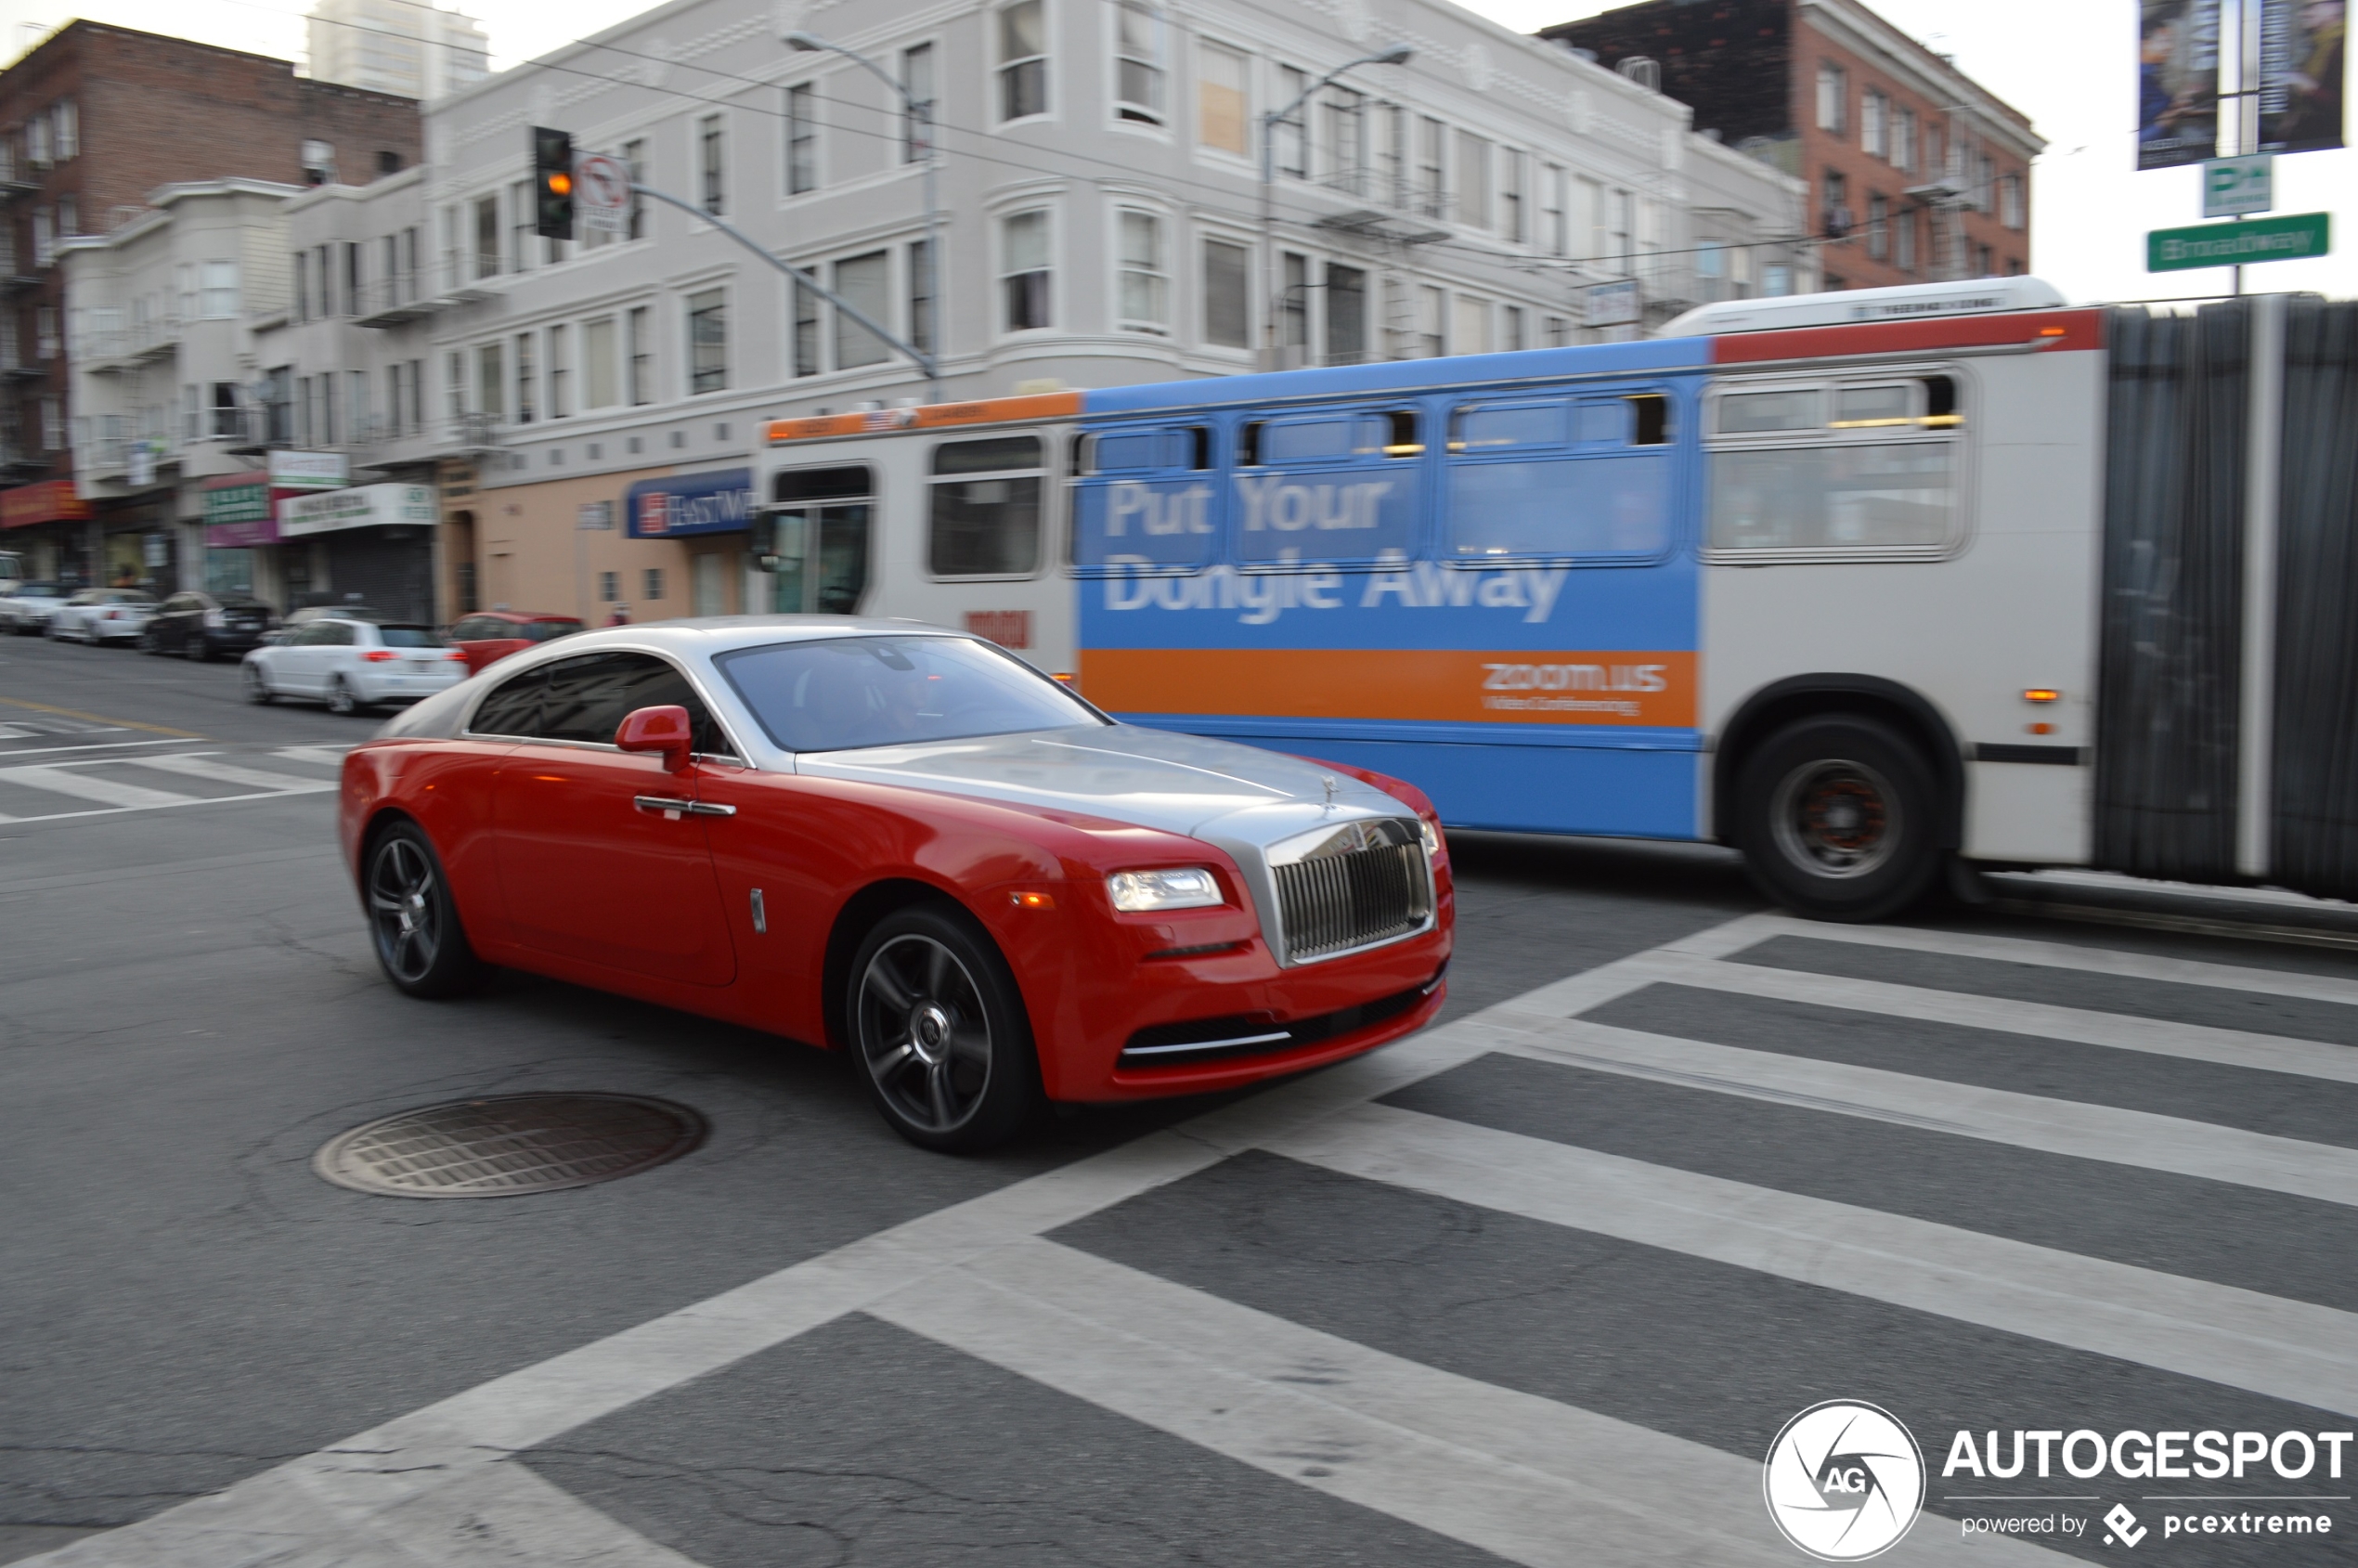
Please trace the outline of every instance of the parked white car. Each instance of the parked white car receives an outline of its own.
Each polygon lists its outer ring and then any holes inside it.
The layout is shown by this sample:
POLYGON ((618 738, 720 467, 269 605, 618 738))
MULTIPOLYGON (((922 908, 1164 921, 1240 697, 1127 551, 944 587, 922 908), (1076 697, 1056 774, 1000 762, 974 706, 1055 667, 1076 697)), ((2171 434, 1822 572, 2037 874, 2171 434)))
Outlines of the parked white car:
POLYGON ((127 589, 94 588, 82 590, 57 606, 50 614, 45 632, 51 639, 77 641, 95 644, 116 641, 136 641, 156 609, 156 599, 145 591, 127 589))
POLYGON ((37 635, 45 630, 53 613, 71 593, 71 589, 51 582, 19 582, 0 591, 0 630, 18 635, 37 635))
POLYGON ((448 646, 434 628, 422 625, 380 624, 343 617, 322 617, 293 628, 280 642, 255 648, 243 657, 242 679, 248 698, 265 704, 282 696, 323 700, 331 711, 349 714, 381 704, 412 702, 460 682, 470 674, 462 651, 448 646))

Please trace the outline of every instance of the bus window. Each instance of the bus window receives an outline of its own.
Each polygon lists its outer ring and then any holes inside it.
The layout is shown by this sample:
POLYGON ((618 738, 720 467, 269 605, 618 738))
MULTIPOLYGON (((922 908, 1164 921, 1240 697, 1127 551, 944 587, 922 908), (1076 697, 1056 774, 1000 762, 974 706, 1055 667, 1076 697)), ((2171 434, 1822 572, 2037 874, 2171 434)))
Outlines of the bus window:
MULTIPOLYGON (((935 577, 1014 577, 1036 573, 1040 561, 1043 444, 1036 435, 1022 435, 945 442, 934 448, 929 499, 929 568, 935 577)), ((1098 462, 1113 462, 1119 441, 1159 438, 1151 434, 1145 437, 1099 437, 1098 462)))
POLYGON ((1239 467, 1259 467, 1263 461, 1262 453, 1263 421, 1254 421, 1245 423, 1239 430, 1238 462, 1239 467))
POLYGON ((1861 376, 1823 385, 1717 391, 1707 460, 1706 553, 1714 559, 1741 561, 1930 557, 1947 552, 1961 532, 1956 382, 1950 377, 1879 378, 1861 376))
POLYGON ((1442 556, 1468 565, 1520 562, 1630 564, 1661 556, 1673 540, 1669 454, 1636 450, 1645 431, 1644 404, 1660 394, 1600 399, 1464 406, 1454 411, 1442 556))
POLYGON ((1659 394, 1643 394, 1626 398, 1635 416, 1636 429, 1631 443, 1641 447, 1663 446, 1669 443, 1669 401, 1666 395, 1659 394))
POLYGON ((1561 447, 1566 442, 1566 403, 1558 402, 1486 405, 1458 408, 1452 416, 1451 452, 1474 451, 1505 447, 1561 447))
POLYGON ((1233 474, 1228 498, 1236 561, 1248 567, 1372 564, 1388 552, 1410 553, 1416 549, 1421 484, 1419 464, 1397 460, 1420 451, 1412 410, 1339 410, 1265 420, 1247 426, 1246 452, 1258 457, 1263 473, 1233 474))
POLYGON ((1095 455, 1093 464, 1072 486, 1071 565, 1082 573, 1144 564, 1185 571, 1207 564, 1215 541, 1218 481, 1211 472, 1215 460, 1211 426, 1187 425, 1116 429, 1085 436, 1095 455))
POLYGON ((1823 421, 1821 388, 1813 387, 1725 394, 1717 399, 1716 430, 1723 435, 1818 429, 1823 421))
POLYGON ((1267 421, 1262 436, 1262 461, 1273 466, 1302 462, 1341 460, 1365 448, 1365 428, 1378 421, 1354 417, 1327 419, 1267 421))
POLYGON ((782 471, 773 476, 769 517, 771 550, 760 558, 772 574, 771 609, 782 613, 853 614, 863 596, 867 579, 874 484, 870 469, 863 464, 782 471))

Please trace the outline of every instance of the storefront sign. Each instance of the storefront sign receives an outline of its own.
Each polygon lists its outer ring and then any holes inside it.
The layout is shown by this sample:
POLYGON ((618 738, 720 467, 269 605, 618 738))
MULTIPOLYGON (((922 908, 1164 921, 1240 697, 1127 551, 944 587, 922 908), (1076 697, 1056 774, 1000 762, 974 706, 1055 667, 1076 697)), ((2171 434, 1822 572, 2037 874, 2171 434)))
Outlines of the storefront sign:
POLYGON ((279 533, 273 509, 274 497, 266 473, 258 471, 216 476, 205 482, 201 495, 208 549, 244 549, 278 542, 279 533))
POLYGON ((746 531, 755 501, 750 469, 737 468, 643 481, 631 486, 627 496, 628 533, 631 538, 655 538, 746 531))
POLYGON ((45 522, 87 520, 92 514, 89 503, 79 496, 71 480, 53 480, 0 490, 0 528, 20 527, 45 522))
POLYGON ((315 490, 346 487, 350 483, 350 463, 346 454, 275 450, 269 453, 269 480, 273 488, 293 490, 315 490))
POLYGON ((439 522, 439 507, 433 488, 420 485, 381 484, 326 493, 298 496, 279 503, 278 529, 280 538, 292 538, 362 527, 402 525, 433 525, 439 522))

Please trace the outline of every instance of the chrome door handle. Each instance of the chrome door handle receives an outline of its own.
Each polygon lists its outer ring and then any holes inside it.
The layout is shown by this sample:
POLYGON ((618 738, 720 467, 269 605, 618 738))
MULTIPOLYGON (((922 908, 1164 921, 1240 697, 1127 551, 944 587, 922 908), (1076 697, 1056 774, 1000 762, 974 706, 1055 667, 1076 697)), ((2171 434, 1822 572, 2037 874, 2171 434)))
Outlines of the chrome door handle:
POLYGON ((654 797, 634 797, 634 805, 639 810, 661 813, 670 820, 677 820, 683 815, 728 817, 736 814, 736 808, 732 805, 654 797))

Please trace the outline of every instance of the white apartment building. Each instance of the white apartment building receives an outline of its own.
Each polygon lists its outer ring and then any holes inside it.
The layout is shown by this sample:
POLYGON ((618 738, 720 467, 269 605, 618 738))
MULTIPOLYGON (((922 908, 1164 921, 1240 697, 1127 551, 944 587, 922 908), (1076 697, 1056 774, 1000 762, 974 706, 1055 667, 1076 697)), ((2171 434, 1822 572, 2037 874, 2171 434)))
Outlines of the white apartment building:
POLYGON ((165 186, 150 195, 148 212, 105 236, 71 239, 58 247, 66 276, 66 349, 70 363, 69 427, 80 492, 93 509, 91 559, 103 582, 131 581, 167 592, 180 587, 214 587, 252 589, 251 561, 237 553, 208 562, 203 537, 205 481, 256 466, 246 412, 255 372, 257 330, 281 304, 288 272, 280 209, 302 187, 238 178, 165 186))
POLYGON ((315 79, 421 99, 440 97, 465 89, 489 75, 488 37, 474 19, 417 0, 317 0, 306 20, 310 72, 315 79))
POLYGON ((442 616, 497 606, 647 618, 755 604, 741 531, 639 539, 615 522, 632 485, 711 489, 748 464, 764 421, 938 395, 952 399, 1237 372, 1261 361, 1340 364, 1630 336, 1696 301, 1811 287, 1799 182, 1690 131, 1688 109, 1587 60, 1438 0, 1318 0, 1280 9, 1233 0, 957 0, 916 8, 877 0, 680 0, 426 107, 426 165, 357 191, 329 187, 289 205, 292 314, 262 350, 280 440, 353 454, 356 479, 417 476, 443 458, 442 616), (893 348, 696 214, 642 201, 622 235, 535 236, 527 134, 538 124, 628 161, 641 181, 741 230, 939 360, 938 390, 893 348), (1335 67, 1396 42, 1414 50, 1406 65, 1356 67, 1276 129, 1270 221, 1260 218, 1259 122, 1335 67), (923 172, 928 137, 940 146, 939 288, 929 287, 923 172), (867 56, 893 85, 837 54, 787 48, 781 32, 799 29, 867 56), (1591 305, 1635 307, 1637 322, 1590 326, 1591 305))

